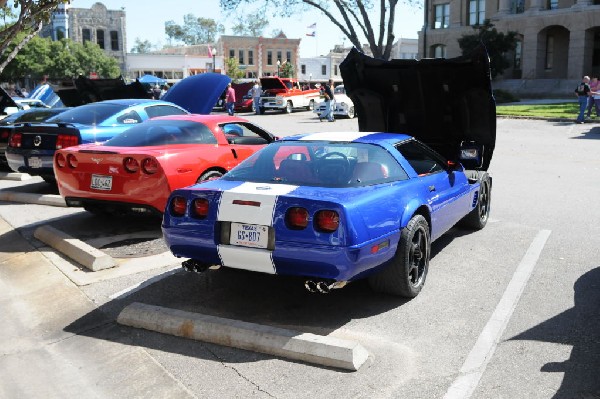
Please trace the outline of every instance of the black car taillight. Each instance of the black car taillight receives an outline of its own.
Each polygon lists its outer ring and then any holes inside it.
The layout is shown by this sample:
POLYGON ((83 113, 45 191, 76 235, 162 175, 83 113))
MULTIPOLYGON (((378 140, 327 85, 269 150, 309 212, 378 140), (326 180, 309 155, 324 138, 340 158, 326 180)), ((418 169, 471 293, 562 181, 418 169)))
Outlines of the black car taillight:
POLYGON ((15 148, 20 148, 22 143, 22 134, 20 133, 12 133, 10 136, 8 144, 8 146, 15 148))
POLYGON ((308 212, 305 208, 299 207, 293 207, 288 209, 286 213, 286 217, 285 219, 288 227, 292 229, 299 230, 303 229, 307 227, 309 222, 309 216, 308 212))
POLYGON ((181 216, 185 215, 185 214, 187 203, 186 198, 177 196, 172 198, 170 205, 170 211, 172 215, 177 216, 181 216))
POLYGON ((140 166, 137 160, 131 157, 128 157, 124 159, 123 164, 126 171, 130 173, 134 173, 138 171, 140 166))
POLYGON ((78 145, 78 137, 73 135, 60 134, 57 136, 56 145, 56 149, 61 149, 73 146, 78 145))
POLYGON ((325 232, 332 232, 337 230, 339 226, 339 216, 337 212, 332 210, 321 210, 315 214, 315 225, 317 230, 325 232))
POLYGON ((194 200, 192 204, 192 208, 191 208, 194 215, 195 216, 199 218, 206 218, 208 214, 209 210, 209 202, 207 199, 203 198, 199 198, 194 200))

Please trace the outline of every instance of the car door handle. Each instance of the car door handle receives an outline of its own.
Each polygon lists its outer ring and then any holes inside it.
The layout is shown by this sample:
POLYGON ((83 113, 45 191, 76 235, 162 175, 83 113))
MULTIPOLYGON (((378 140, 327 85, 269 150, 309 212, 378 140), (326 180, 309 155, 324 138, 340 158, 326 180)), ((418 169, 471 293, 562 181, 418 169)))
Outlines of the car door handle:
POLYGON ((430 192, 432 192, 436 190, 435 186, 433 185, 432 185, 428 187, 430 192))

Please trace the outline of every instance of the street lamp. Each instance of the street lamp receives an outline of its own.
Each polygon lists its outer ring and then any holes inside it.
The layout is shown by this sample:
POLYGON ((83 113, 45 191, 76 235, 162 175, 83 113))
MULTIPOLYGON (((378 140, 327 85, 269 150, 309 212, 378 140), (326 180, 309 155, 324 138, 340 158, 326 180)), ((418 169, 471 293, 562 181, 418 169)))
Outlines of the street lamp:
POLYGON ((277 75, 279 78, 280 71, 280 67, 281 63, 280 60, 277 60, 277 75))
POLYGON ((213 73, 217 72, 216 71, 216 65, 215 56, 216 58, 217 50, 215 49, 212 50, 213 62, 213 73))

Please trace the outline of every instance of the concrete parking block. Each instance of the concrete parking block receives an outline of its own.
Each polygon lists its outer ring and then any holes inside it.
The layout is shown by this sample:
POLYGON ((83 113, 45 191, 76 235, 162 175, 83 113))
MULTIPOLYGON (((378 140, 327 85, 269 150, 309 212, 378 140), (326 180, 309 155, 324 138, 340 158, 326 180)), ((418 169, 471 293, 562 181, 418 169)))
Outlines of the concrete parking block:
POLYGON ((32 178, 32 176, 26 173, 8 172, 0 172, 0 179, 3 180, 8 180, 21 181, 28 180, 32 178))
POLYGON ((2 190, 0 193, 0 201, 18 202, 34 204, 54 206, 62 207, 66 207, 66 204, 64 200, 60 195, 52 194, 43 194, 27 193, 6 191, 2 190))
POLYGON ((118 323, 124 325, 226 346, 238 348, 320 365, 354 371, 358 370, 368 358, 368 351, 358 343, 353 341, 331 337, 293 331, 285 329, 195 313, 134 302, 123 309, 117 319, 118 323))
POLYGON ((89 269, 95 271, 111 268, 117 265, 116 260, 103 252, 79 240, 74 238, 59 230, 49 226, 41 226, 34 231, 34 237, 50 246, 89 269))

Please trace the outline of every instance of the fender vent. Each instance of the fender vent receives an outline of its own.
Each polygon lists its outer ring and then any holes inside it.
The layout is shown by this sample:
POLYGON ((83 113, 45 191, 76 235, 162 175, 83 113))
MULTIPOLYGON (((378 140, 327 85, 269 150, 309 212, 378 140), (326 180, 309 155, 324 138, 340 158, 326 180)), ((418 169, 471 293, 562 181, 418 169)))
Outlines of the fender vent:
POLYGON ((478 201, 479 191, 477 191, 474 193, 472 207, 474 208, 477 204, 478 201))

